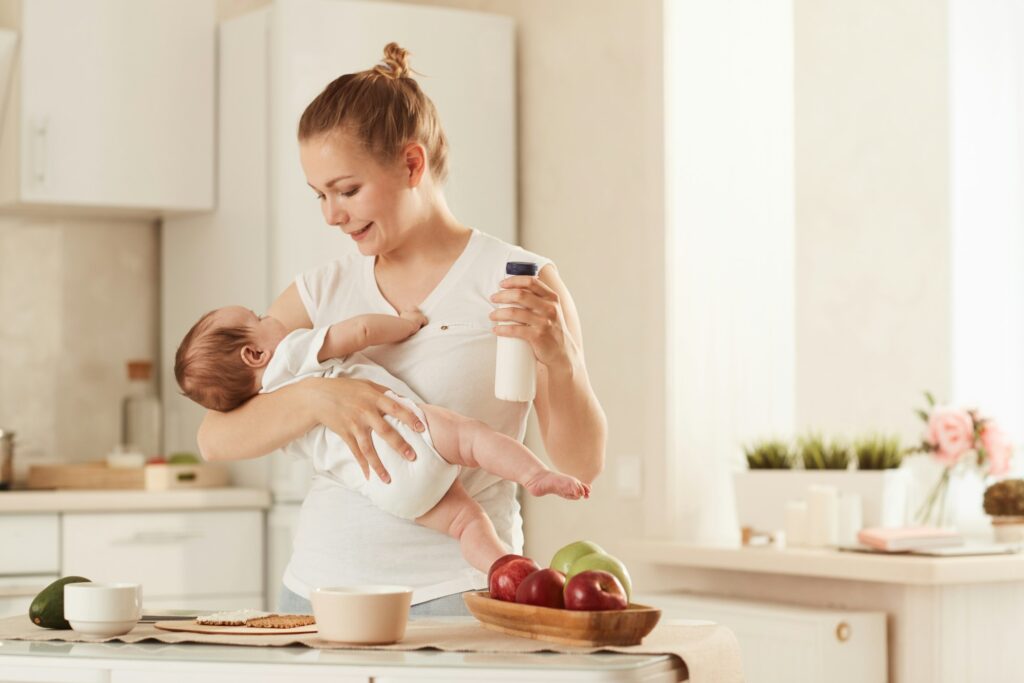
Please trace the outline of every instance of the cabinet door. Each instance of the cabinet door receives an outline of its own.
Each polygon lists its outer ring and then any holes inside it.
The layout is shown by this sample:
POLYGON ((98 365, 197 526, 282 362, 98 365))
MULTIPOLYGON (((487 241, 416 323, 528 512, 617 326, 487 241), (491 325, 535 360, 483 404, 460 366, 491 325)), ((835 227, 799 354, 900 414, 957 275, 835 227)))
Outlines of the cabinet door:
POLYGON ((80 575, 95 581, 136 582, 142 584, 144 604, 148 605, 150 598, 185 596, 221 596, 251 594, 258 600, 264 589, 263 511, 158 512, 102 514, 68 513, 63 516, 62 573, 80 575))
POLYGON ((22 4, 21 43, 20 156, 21 200, 32 203, 134 208, 204 209, 213 206, 213 152, 215 19, 213 2, 168 2, 164 0, 24 0, 22 4))
POLYGON ((16 575, 56 573, 59 569, 59 526, 57 513, 43 513, 39 514, 0 514, 0 538, 4 546, 4 551, 0 553, 0 575, 16 575))

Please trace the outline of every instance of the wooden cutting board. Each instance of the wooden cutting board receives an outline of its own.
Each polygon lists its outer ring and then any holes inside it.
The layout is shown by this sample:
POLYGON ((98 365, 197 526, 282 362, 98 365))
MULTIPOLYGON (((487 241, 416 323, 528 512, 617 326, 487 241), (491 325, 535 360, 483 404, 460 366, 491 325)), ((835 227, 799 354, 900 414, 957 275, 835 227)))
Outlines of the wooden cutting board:
POLYGON ((173 620, 171 621, 158 621, 154 623, 155 627, 166 631, 188 632, 208 634, 239 635, 285 635, 294 634, 317 633, 317 628, 316 624, 294 627, 285 629, 279 628, 261 628, 242 626, 222 626, 198 624, 191 621, 173 620))

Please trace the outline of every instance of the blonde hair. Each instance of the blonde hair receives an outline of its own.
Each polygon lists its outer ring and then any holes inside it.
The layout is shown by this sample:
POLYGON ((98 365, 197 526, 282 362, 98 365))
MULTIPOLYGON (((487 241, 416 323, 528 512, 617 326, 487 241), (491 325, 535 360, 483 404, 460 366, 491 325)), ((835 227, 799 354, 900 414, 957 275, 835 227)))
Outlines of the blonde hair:
POLYGON ((352 134, 374 158, 385 163, 394 163, 403 146, 410 142, 419 142, 426 150, 430 168, 435 179, 442 183, 447 179, 447 141, 434 104, 422 91, 410 74, 407 51, 392 41, 385 46, 383 62, 365 71, 343 75, 331 82, 305 109, 299 122, 298 137, 301 141, 339 130, 352 134))

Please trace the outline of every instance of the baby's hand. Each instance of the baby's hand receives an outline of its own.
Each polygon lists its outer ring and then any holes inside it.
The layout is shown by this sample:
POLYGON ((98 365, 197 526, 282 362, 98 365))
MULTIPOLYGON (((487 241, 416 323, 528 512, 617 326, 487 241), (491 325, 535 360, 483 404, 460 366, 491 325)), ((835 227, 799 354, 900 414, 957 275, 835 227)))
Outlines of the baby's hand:
POLYGON ((399 317, 417 324, 419 329, 423 327, 428 323, 426 316, 417 308, 410 309, 400 312, 399 317))

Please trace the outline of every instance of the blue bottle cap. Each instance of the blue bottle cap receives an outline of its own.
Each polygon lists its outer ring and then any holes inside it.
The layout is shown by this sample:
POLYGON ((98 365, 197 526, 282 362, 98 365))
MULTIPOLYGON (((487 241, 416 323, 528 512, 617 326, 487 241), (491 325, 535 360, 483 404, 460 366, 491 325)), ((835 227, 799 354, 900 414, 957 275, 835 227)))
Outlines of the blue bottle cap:
POLYGON ((538 274, 539 270, 538 264, 531 262, 508 262, 506 265, 506 275, 520 275, 535 276, 538 274))

